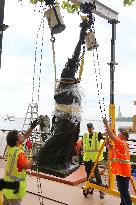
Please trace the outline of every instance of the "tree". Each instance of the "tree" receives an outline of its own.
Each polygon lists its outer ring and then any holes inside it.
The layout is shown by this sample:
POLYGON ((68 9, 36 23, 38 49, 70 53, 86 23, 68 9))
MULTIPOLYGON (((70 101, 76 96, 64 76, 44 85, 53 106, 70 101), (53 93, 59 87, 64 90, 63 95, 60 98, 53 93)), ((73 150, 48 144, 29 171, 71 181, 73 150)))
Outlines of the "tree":
POLYGON ((128 6, 132 5, 135 0, 125 0, 123 2, 125 7, 127 4, 128 6))
MULTIPOLYGON (((62 8, 67 10, 69 14, 70 13, 73 13, 79 10, 79 5, 76 4, 71 2, 70 0, 65 0, 67 1, 62 0, 62 1, 61 5, 57 0, 56 1, 52 0, 30 0, 30 3, 35 4, 38 2, 48 2, 46 3, 50 4, 50 2, 55 2, 55 4, 56 4, 62 7, 62 8)), ((124 6, 128 6, 132 5, 135 0, 122 0, 124 5, 124 6)), ((18 0, 20 1, 22 0, 18 0)))

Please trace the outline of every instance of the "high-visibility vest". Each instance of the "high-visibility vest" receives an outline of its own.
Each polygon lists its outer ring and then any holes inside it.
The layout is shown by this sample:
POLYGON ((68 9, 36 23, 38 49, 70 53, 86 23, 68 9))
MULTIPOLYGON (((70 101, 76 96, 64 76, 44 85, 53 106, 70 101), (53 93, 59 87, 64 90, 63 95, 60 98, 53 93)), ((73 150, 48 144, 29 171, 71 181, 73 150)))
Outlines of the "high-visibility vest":
POLYGON ((4 175, 4 180, 7 181, 11 182, 15 181, 19 181, 19 192, 15 194, 14 195, 14 190, 9 189, 5 189, 4 188, 3 193, 7 199, 22 199, 23 197, 26 193, 26 172, 23 168, 22 172, 18 172, 17 164, 18 156, 21 153, 23 153, 23 150, 18 148, 19 147, 13 146, 15 147, 9 147, 8 145, 8 151, 7 158, 6 169, 4 175))
MULTIPOLYGON (((95 162, 99 152, 102 145, 103 144, 99 141, 98 140, 98 133, 96 132, 94 132, 91 140, 91 145, 90 147, 89 137, 89 133, 85 133, 83 136, 83 159, 84 161, 88 161, 93 160, 91 161, 95 162)), ((98 161, 102 161, 103 159, 103 151, 102 154, 100 156, 98 161)))
POLYGON ((4 204, 2 203, 3 201, 2 193, 0 190, 0 205, 4 204))
POLYGON ((119 139, 122 141, 122 146, 117 148, 116 145, 115 143, 115 145, 111 150, 110 154, 112 169, 112 173, 118 175, 128 177, 132 176, 131 175, 131 166, 130 157, 129 146, 127 142, 123 140, 119 139))

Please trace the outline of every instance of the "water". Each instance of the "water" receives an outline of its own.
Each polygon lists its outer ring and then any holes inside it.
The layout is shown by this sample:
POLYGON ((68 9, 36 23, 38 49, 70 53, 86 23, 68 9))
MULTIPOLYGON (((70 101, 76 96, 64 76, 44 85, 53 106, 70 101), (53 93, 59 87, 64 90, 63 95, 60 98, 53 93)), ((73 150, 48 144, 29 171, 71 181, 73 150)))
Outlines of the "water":
MULTIPOLYGON (((0 118, 0 130, 4 129, 5 130, 11 130, 16 129, 20 131, 22 130, 23 122, 24 122, 24 118, 15 118, 15 121, 4 120, 4 118, 0 118)), ((80 134, 81 135, 83 135, 87 130, 87 123, 92 122, 94 126, 95 131, 105 132, 103 131, 105 130, 104 127, 103 122, 98 120, 91 120, 83 119, 81 123, 80 134)), ((123 126, 132 126, 132 122, 116 122, 116 130, 118 130, 118 127, 123 126)))
MULTIPOLYGON (((24 120, 23 118, 15 118, 15 121, 4 120, 4 118, 0 118, 0 130, 11 130, 16 129, 20 131, 22 130, 22 128, 24 120)), ((83 119, 81 123, 80 133, 81 137, 87 130, 87 123, 92 122, 94 126, 94 130, 96 131, 105 132, 104 126, 102 121, 92 120, 87 120, 83 119)), ((6 145, 6 133, 0 132, 0 156, 2 156, 2 154, 6 145)), ((116 130, 118 130, 118 127, 125 126, 132 126, 132 122, 116 122, 116 130)), ((135 152, 136 148, 136 142, 133 142, 133 141, 128 144, 130 144, 131 152, 135 152)), ((136 135, 135 134, 131 134, 129 138, 130 140, 136 139, 136 135)))
MULTIPOLYGON (((84 135, 82 134, 87 131, 87 127, 86 124, 90 122, 92 122, 94 126, 95 131, 96 131, 100 132, 99 131, 104 133, 105 131, 105 129, 102 121, 91 120, 93 121, 84 120, 83 122, 82 120, 81 126, 81 130, 80 135, 84 135)), ((128 141, 130 150, 130 154, 135 155, 136 155, 136 142, 132 140, 136 140, 136 134, 129 134, 129 140, 131 141, 128 141)), ((115 125, 117 135, 118 133, 118 128, 121 127, 126 127, 124 126, 132 127, 133 123, 134 122, 116 122, 115 125)))
MULTIPOLYGON (((91 123, 89 122, 93 123, 94 129, 96 131, 105 132, 105 130, 103 122, 98 120, 89 120, 89 121, 84 119, 81 123, 81 133, 79 134, 83 135, 84 131, 85 133, 87 129, 87 123, 91 123)), ((131 122, 116 122, 115 125, 116 131, 117 131, 119 127, 128 126, 130 126, 131 127, 133 123, 131 122)))
POLYGON ((24 118, 15 118, 15 121, 4 120, 4 118, 0 118, 0 130, 3 130, 1 129, 6 130, 11 130, 16 129, 20 131, 22 130, 23 122, 24 122, 24 118))
MULTIPOLYGON (((15 121, 4 120, 4 118, 0 118, 0 130, 11 130, 16 129, 20 131, 22 130, 22 127, 24 122, 24 118, 15 118, 15 121)), ((94 130, 97 131, 101 132, 105 132, 105 129, 102 121, 98 120, 91 120, 83 119, 81 123, 80 130, 80 135, 83 135, 87 130, 87 123, 92 122, 94 126, 94 130)), ((116 131, 117 131, 119 127, 128 126, 132 127, 133 123, 131 122, 116 122, 115 128, 116 126, 116 131)), ((136 135, 135 134, 131 134, 130 137, 132 139, 136 139, 136 135)))

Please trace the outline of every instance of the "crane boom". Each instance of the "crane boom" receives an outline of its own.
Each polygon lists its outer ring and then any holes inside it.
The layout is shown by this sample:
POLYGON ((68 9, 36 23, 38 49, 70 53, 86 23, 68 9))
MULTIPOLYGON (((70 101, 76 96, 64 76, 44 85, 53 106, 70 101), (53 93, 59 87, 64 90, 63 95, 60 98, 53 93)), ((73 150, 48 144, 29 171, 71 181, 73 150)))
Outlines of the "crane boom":
POLYGON ((100 2, 96 0, 95 1, 93 0, 69 0, 73 3, 78 4, 78 5, 87 3, 91 3, 93 4, 95 2, 96 9, 92 10, 93 13, 105 19, 106 20, 110 21, 114 19, 114 20, 118 21, 118 12, 117 12, 110 8, 100 2))

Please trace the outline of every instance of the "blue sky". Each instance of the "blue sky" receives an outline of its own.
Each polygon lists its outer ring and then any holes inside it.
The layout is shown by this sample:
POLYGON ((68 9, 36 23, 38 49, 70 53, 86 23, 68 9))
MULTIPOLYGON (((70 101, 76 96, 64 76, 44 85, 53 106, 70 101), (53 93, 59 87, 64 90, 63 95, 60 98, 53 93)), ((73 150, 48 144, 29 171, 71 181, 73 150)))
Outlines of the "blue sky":
MULTIPOLYGON (((3 43, 2 66, 0 73, 0 106, 0 114, 3 115, 7 114, 24 117, 29 103, 31 102, 32 94, 32 82, 34 63, 34 56, 36 35, 42 17, 37 8, 34 12, 34 7, 28 3, 19 4, 17 0, 6 0, 5 7, 5 16, 4 23, 9 25, 9 28, 4 32, 3 43)), ((116 113, 119 106, 121 107, 122 115, 131 116, 136 113, 136 107, 134 107, 133 102, 136 98, 135 92, 136 84, 136 65, 135 61, 136 57, 136 19, 135 17, 136 3, 130 7, 123 7, 123 0, 103 0, 101 2, 119 12, 119 19, 120 23, 117 26, 116 53, 116 61, 118 64, 115 71, 115 97, 116 113)), ((54 103, 53 99, 54 89, 54 71, 52 59, 52 54, 50 38, 50 31, 46 19, 45 20, 44 44, 43 53, 41 83, 39 109, 39 114, 47 114, 51 116, 54 109, 54 103)), ((56 53, 57 74, 57 78, 60 79, 60 74, 66 62, 68 57, 71 57, 79 37, 80 27, 79 29, 80 17, 77 15, 72 15, 62 10, 62 13, 66 27, 65 31, 60 34, 56 35, 55 49, 56 53)), ((96 16, 95 24, 96 36, 99 47, 98 51, 103 85, 103 93, 108 115, 109 98, 110 94, 109 71, 109 67, 107 64, 110 60, 111 27, 111 25, 105 20, 96 16)), ((101 117, 99 108, 95 75, 93 65, 93 61, 92 52, 86 51, 84 69, 81 84, 82 89, 84 93, 82 105, 83 107, 83 118, 90 119, 97 119, 101 117)), ((36 70, 36 76, 39 76, 39 66, 37 63, 36 70)), ((40 49, 41 42, 39 38, 38 46, 40 49)), ((34 82, 37 87, 38 85, 38 80, 34 82)), ((35 98, 37 98, 37 94, 35 91, 35 98)), ((40 55, 36 58, 40 59, 40 55)))

